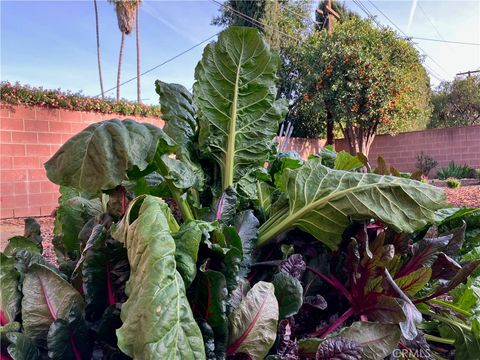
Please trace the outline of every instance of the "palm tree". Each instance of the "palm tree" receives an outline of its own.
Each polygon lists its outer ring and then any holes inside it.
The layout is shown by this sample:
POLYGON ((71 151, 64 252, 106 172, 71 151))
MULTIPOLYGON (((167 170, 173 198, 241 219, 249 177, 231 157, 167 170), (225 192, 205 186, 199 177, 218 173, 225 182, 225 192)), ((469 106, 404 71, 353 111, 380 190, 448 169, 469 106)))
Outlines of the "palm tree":
POLYGON ((139 32, 139 8, 142 1, 143 0, 136 0, 136 8, 135 6, 136 12, 135 20, 136 22, 135 26, 136 30, 136 41, 137 61, 137 103, 141 103, 140 79, 140 53, 139 32))
POLYGON ((123 57, 123 50, 124 46, 125 36, 126 35, 130 34, 133 29, 133 25, 135 14, 136 0, 109 0, 110 3, 114 4, 118 22, 118 26, 121 32, 121 43, 120 48, 118 68, 117 75, 117 90, 116 97, 118 102, 120 99, 120 89, 121 69, 123 57))
POLYGON ((96 25, 96 32, 97 52, 97 56, 98 68, 100 85, 102 98, 104 98, 104 93, 103 82, 101 65, 100 50, 99 28, 98 10, 97 5, 97 1, 93 0, 94 4, 95 15, 96 25))

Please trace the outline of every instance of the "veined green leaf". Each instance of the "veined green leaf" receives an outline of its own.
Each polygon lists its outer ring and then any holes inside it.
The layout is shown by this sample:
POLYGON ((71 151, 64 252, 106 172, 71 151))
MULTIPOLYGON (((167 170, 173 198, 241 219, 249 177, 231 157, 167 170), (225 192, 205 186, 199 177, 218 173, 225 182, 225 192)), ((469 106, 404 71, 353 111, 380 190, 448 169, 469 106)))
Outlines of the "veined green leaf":
POLYGON ((132 201, 124 219, 123 229, 125 237, 124 242, 127 249, 131 272, 126 288, 128 299, 122 306, 121 317, 123 324, 117 331, 118 345, 123 352, 134 358, 151 359, 155 358, 176 359, 205 359, 205 352, 201 332, 193 317, 186 295, 183 280, 176 269, 175 252, 175 242, 171 234, 170 223, 171 214, 168 205, 160 199, 152 196, 143 196, 132 201))
POLYGON ((173 235, 176 247, 175 256, 176 264, 178 272, 180 273, 184 281, 186 287, 188 288, 196 276, 197 270, 196 264, 198 256, 199 247, 203 237, 208 237, 208 233, 215 228, 210 223, 198 220, 192 220, 181 225, 180 230, 173 235))
POLYGON ((401 334, 398 326, 391 324, 384 324, 369 322, 355 322, 340 335, 354 341, 361 345, 363 350, 363 355, 362 359, 375 360, 379 360, 391 354, 398 344, 399 343, 401 334))
POLYGON ((80 252, 80 244, 79 235, 84 225, 93 217, 102 213, 102 204, 96 195, 89 194, 75 190, 61 185, 60 190, 61 195, 54 224, 54 237, 53 241, 58 258, 60 262, 68 257, 68 255, 75 257, 75 254, 80 252))
POLYGON ((299 280, 286 273, 282 272, 275 274, 272 282, 275 288, 275 294, 279 307, 279 315, 281 319, 295 315, 299 310, 303 303, 303 288, 299 280))
POLYGON ((176 147, 176 143, 159 128, 147 123, 141 123, 128 119, 123 121, 113 119, 93 124, 70 139, 61 147, 45 165, 47 172, 47 177, 54 183, 93 193, 114 188, 127 179, 127 172, 136 168, 143 172, 152 161, 156 152, 171 153, 176 147))
POLYGON ((342 233, 352 220, 363 220, 377 218, 397 231, 410 232, 423 227, 428 223, 434 221, 434 211, 444 206, 445 196, 443 190, 420 182, 389 176, 382 176, 374 174, 355 173, 329 169, 321 164, 321 159, 314 158, 298 169, 291 170, 287 169, 284 175, 282 190, 288 195, 288 206, 278 209, 261 228, 257 245, 263 245, 283 232, 295 227, 298 227, 314 236, 332 249, 336 248, 340 242, 342 233))
POLYGON ((402 291, 409 295, 413 296, 418 292, 423 289, 430 279, 433 270, 429 267, 422 267, 406 275, 395 279, 395 281, 402 291))
POLYGON ((24 333, 38 344, 44 346, 47 336, 51 324, 58 319, 68 319, 69 313, 72 307, 77 306, 81 311, 85 306, 81 295, 66 281, 49 269, 41 265, 34 264, 28 269, 23 283, 22 316, 24 333))
POLYGON ((343 150, 338 153, 335 159, 334 164, 334 169, 339 170, 343 170, 350 171, 355 170, 360 168, 364 165, 360 159, 356 156, 354 156, 343 150))
POLYGON ((4 254, 8 256, 14 255, 15 251, 18 249, 26 249, 33 252, 42 253, 42 247, 41 243, 34 242, 29 238, 22 236, 14 236, 8 240, 8 243, 4 250, 4 254))
POLYGON ((10 343, 7 349, 9 354, 13 360, 35 360, 40 359, 40 352, 35 345, 32 339, 24 334, 16 332, 13 332, 6 335, 10 343))
POLYGON ((236 309, 229 315, 230 325, 230 343, 228 348, 227 355, 233 355, 237 353, 246 353, 254 360, 262 360, 266 355, 272 346, 276 338, 277 328, 277 324, 279 316, 278 304, 275 297, 273 284, 260 281, 249 291, 244 299, 236 309))
POLYGON ((218 41, 206 46, 202 58, 195 69, 194 100, 198 108, 200 131, 199 140, 200 148, 217 162, 221 169, 223 190, 235 184, 248 170, 262 166, 270 151, 279 123, 286 113, 286 102, 275 100, 277 92, 275 85, 276 73, 279 63, 279 57, 270 50, 265 40, 256 29, 241 27, 230 27, 219 35, 218 41))
POLYGON ((0 252, 0 326, 13 322, 19 309, 21 298, 21 294, 18 288, 19 275, 14 266, 16 260, 7 256, 0 252))

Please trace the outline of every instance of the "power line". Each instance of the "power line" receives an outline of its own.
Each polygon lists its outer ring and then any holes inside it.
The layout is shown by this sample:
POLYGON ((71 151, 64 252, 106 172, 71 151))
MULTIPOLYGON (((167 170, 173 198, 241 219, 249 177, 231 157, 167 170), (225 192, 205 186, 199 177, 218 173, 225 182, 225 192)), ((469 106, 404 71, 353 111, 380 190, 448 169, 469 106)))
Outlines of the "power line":
MULTIPOLYGON (((370 4, 388 20, 395 28, 407 38, 411 38, 403 31, 380 9, 370 0, 367 0, 370 4)), ((448 75, 448 71, 446 70, 433 58, 422 48, 417 44, 416 45, 425 55, 427 57, 448 75)))
POLYGON ((414 37, 412 36, 407 38, 421 40, 438 42, 456 44, 467 45, 480 46, 480 43, 463 42, 450 40, 441 39, 443 40, 437 39, 428 38, 418 37, 414 37))
POLYGON ((216 0, 210 0, 213 2, 219 5, 236 14, 242 18, 248 21, 254 25, 258 25, 272 29, 277 32, 296 41, 302 42, 301 41, 301 39, 297 38, 285 33, 270 25, 265 24, 260 21, 249 16, 227 5, 216 0))
MULTIPOLYGON (((194 49, 213 38, 219 34, 221 32, 217 32, 219 33, 214 34, 198 43, 183 51, 179 53, 159 64, 141 73, 140 76, 142 76, 155 70, 169 63, 187 53, 194 49)), ((118 86, 113 87, 105 91, 104 93, 110 92, 111 91, 117 89, 117 87, 122 86, 136 79, 139 76, 135 76, 123 82, 118 86)), ((99 94, 94 97, 97 97, 103 94, 99 94)))
MULTIPOLYGON (((423 14, 424 16, 429 22, 432 26, 439 37, 440 39, 444 40, 445 43, 448 43, 443 37, 438 29, 434 23, 427 14, 419 2, 418 1, 417 5, 423 14)), ((449 45, 450 49, 452 48, 449 45)))

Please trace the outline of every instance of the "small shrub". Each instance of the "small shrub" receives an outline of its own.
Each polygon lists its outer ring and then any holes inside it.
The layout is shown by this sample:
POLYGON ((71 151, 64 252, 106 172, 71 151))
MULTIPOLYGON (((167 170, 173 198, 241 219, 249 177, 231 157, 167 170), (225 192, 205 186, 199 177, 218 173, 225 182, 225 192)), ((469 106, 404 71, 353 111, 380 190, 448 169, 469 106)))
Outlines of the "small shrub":
POLYGON ((449 178, 455 178, 459 179, 466 178, 475 178, 476 176, 475 171, 476 170, 465 164, 463 165, 458 165, 451 161, 447 166, 440 169, 437 173, 437 177, 441 180, 445 180, 449 178))
POLYGON ((476 178, 480 180, 480 168, 479 168, 475 170, 476 172, 476 178))
POLYGON ((447 186, 450 188, 456 188, 460 187, 461 183, 460 180, 452 177, 451 177, 447 179, 447 186))
POLYGON ((426 155, 423 151, 421 153, 417 155, 417 160, 416 167, 421 170, 424 176, 428 176, 429 172, 438 165, 438 161, 434 160, 432 157, 427 154, 426 155))

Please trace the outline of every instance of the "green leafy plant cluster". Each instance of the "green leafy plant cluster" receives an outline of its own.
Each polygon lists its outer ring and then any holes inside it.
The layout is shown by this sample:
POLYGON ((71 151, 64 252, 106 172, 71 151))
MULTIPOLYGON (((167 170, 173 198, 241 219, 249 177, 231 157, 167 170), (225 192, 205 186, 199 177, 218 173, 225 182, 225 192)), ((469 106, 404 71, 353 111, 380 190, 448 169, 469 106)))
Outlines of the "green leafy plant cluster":
POLYGON ((454 161, 450 161, 448 165, 439 169, 437 173, 437 177, 441 180, 445 180, 449 178, 463 179, 464 178, 476 178, 476 170, 467 165, 457 165, 454 161))
POLYGON ((452 290, 470 293, 473 279, 467 277, 478 268, 480 259, 456 259, 468 230, 461 217, 474 214, 461 209, 445 209, 445 193, 440 189, 409 179, 383 174, 387 170, 378 168, 367 174, 359 171, 367 159, 328 149, 304 162, 295 152, 276 153, 274 138, 287 109, 283 100, 276 100, 276 73, 279 60, 255 28, 231 27, 206 47, 196 69, 193 95, 180 85, 155 82, 165 121, 164 129, 131 120, 110 120, 93 124, 66 142, 46 164, 48 178, 62 187, 54 232, 58 267, 46 262, 32 244, 12 246, 2 256, 1 280, 2 350, 15 359, 49 357, 53 359, 271 359, 384 359, 397 349, 424 350, 433 355, 457 350, 459 359, 478 354, 478 317, 468 317, 474 310, 443 299, 452 290), (463 333, 449 332, 449 324, 458 327, 463 333))
POLYGON ((461 186, 461 181, 459 179, 451 177, 450 177, 446 179, 447 186, 450 188, 457 188, 461 186))
POLYGON ((50 90, 39 87, 33 87, 26 85, 21 85, 18 83, 13 84, 3 80, 0 84, 0 94, 2 102, 11 105, 37 106, 78 111, 92 111, 107 114, 115 113, 116 114, 142 116, 161 117, 160 108, 157 106, 150 106, 125 100, 117 101, 113 99, 103 99, 96 97, 90 97, 77 93, 60 91, 60 89, 50 90))

